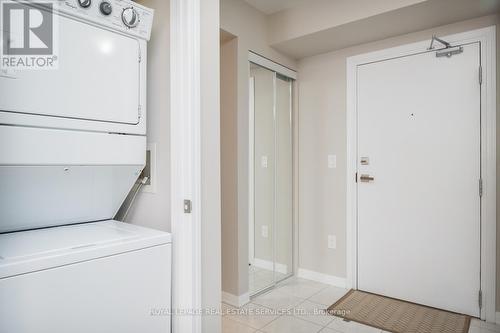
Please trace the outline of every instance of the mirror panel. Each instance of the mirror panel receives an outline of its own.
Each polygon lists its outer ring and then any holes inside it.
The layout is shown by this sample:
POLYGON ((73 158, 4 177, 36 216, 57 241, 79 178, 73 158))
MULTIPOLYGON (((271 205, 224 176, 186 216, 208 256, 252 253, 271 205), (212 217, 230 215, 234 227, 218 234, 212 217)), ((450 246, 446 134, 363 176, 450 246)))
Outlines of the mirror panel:
POLYGON ((250 213, 249 238, 249 290, 251 295, 273 286, 279 281, 293 275, 293 155, 292 132, 292 90, 293 80, 258 65, 250 63, 249 96, 249 102, 250 122, 254 122, 250 135, 253 145, 253 152, 251 160, 250 172, 253 176, 253 215, 250 213))
POLYGON ((254 111, 254 222, 253 230, 254 238, 254 255, 251 259, 249 273, 250 293, 256 292, 274 284, 274 223, 275 189, 275 165, 274 106, 274 89, 275 73, 269 70, 252 64, 250 74, 253 79, 254 97, 253 101, 254 111))
POLYGON ((276 129, 275 133, 276 137, 276 195, 275 251, 276 255, 275 272, 275 281, 280 281, 293 273, 293 212, 292 208, 293 200, 293 164, 292 131, 291 96, 292 82, 291 80, 278 74, 276 81, 276 129))

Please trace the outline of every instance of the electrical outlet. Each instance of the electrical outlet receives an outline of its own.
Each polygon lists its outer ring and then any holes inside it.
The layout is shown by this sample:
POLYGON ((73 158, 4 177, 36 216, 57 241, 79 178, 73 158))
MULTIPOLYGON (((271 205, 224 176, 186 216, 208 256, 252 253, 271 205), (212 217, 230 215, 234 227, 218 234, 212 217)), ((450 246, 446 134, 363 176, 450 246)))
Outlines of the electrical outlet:
POLYGON ((328 248, 331 249, 336 249, 336 236, 334 235, 328 235, 328 248))
POLYGON ((261 234, 263 238, 268 238, 268 227, 269 226, 265 225, 261 227, 261 234))
POLYGON ((337 163, 336 156, 337 155, 328 155, 328 168, 336 168, 337 163))

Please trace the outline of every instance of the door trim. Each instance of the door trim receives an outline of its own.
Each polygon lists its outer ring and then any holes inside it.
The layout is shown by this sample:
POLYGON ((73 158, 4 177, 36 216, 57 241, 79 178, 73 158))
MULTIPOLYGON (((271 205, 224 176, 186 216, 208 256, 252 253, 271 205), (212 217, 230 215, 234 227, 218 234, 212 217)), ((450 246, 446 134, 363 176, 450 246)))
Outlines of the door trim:
MULTIPOLYGON (((481 277, 482 300, 481 319, 494 323, 496 319, 496 61, 495 26, 488 27, 443 37, 447 41, 453 44, 462 44, 476 42, 480 42, 482 74, 481 99, 481 169, 483 184, 483 194, 481 200, 481 277)), ((357 66, 364 64, 425 52, 429 45, 430 35, 429 40, 349 57, 346 64, 347 74, 347 107, 346 111, 347 133, 347 190, 346 207, 347 287, 357 289, 357 189, 355 177, 357 168, 357 74, 357 66)))
POLYGON ((296 71, 275 62, 267 58, 252 51, 249 51, 248 58, 249 62, 251 62, 268 69, 271 71, 281 74, 290 78, 296 81, 298 76, 296 71))
POLYGON ((249 77, 249 162, 248 166, 249 170, 248 185, 249 193, 248 200, 249 229, 249 263, 253 265, 255 258, 255 232, 254 209, 254 148, 254 120, 255 108, 254 104, 255 98, 254 94, 255 82, 254 77, 249 77))

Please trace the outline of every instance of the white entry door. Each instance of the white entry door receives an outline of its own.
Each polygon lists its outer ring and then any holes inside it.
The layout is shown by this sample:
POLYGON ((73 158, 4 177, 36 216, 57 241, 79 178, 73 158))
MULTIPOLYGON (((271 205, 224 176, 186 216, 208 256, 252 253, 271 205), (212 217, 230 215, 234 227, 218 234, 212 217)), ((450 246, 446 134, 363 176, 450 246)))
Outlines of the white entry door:
POLYGON ((478 295, 480 288, 480 196, 479 192, 480 168, 480 95, 479 70, 480 60, 479 43, 463 45, 463 53, 447 57, 436 57, 436 52, 428 52, 357 66, 358 144, 358 288, 366 291, 479 317, 478 295))

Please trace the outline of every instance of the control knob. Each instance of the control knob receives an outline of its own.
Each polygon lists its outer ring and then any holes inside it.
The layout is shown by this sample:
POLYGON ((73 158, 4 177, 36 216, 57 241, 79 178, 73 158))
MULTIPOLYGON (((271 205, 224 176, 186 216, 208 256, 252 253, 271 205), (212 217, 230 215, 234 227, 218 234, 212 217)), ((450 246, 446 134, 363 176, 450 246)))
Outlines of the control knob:
POLYGON ((92 1, 90 0, 78 0, 78 4, 83 8, 88 8, 91 4, 92 1))
POLYGON ((99 8, 101 13, 104 15, 108 16, 109 15, 112 13, 112 7, 110 2, 106 1, 102 1, 100 4, 99 8))
POLYGON ((123 9, 122 16, 122 20, 125 25, 129 28, 133 28, 137 26, 139 22, 139 15, 137 11, 133 7, 130 7, 123 9))

